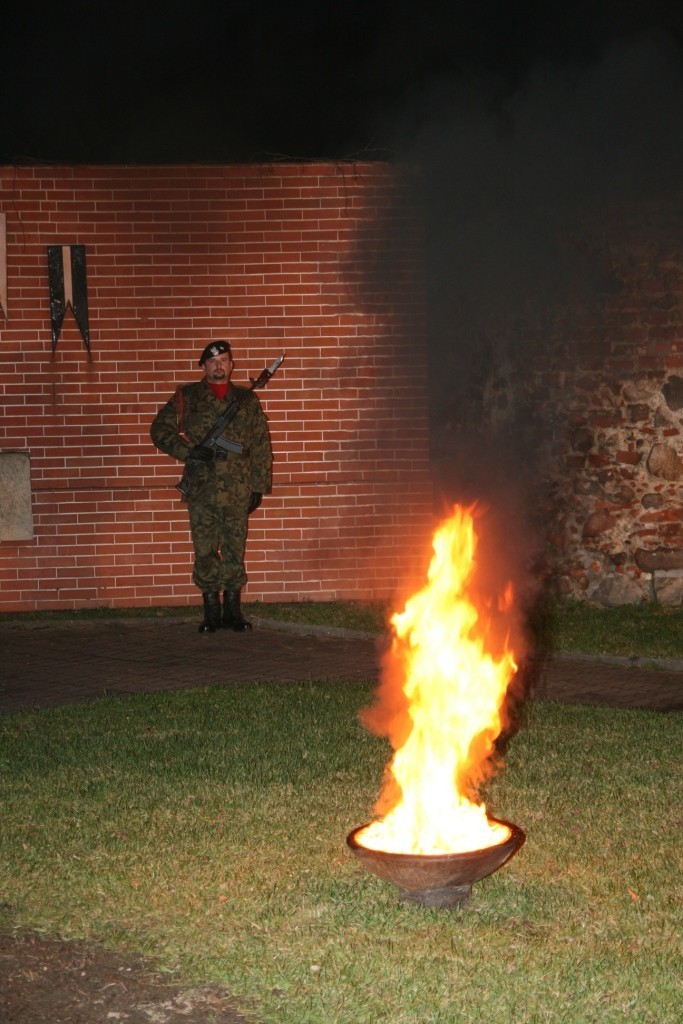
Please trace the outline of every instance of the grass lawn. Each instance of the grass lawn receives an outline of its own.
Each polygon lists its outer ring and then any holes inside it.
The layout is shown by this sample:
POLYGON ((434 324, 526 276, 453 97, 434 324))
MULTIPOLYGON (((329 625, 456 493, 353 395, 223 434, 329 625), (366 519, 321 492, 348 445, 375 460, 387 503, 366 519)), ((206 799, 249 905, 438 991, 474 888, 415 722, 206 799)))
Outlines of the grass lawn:
POLYGON ((261 1020, 293 1024, 452 1024, 456 1022, 624 1022, 671 1024, 680 1022, 681 741, 680 716, 536 702, 525 707, 522 727, 509 746, 506 768, 486 794, 490 812, 522 826, 528 841, 506 867, 475 885, 470 905, 462 911, 432 910, 398 902, 394 888, 361 869, 345 848, 346 833, 368 820, 389 753, 386 743, 363 732, 356 713, 372 699, 370 684, 336 683, 201 689, 25 713, 0 718, 0 927, 97 939, 109 945, 154 956, 171 973, 188 980, 227 984, 241 1007, 261 1020))

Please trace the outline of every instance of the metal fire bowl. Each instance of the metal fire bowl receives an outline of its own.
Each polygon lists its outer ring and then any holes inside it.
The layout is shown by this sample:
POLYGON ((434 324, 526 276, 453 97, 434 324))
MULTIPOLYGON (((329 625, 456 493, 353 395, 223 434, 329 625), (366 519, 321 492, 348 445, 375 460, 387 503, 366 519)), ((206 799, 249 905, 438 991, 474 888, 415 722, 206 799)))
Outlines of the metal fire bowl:
POLYGON ((490 821, 506 826, 510 831, 509 837, 497 845, 483 849, 458 853, 429 855, 396 853, 375 850, 362 846, 356 838, 365 826, 358 827, 347 836, 347 844, 364 868, 396 886, 399 892, 399 899, 434 908, 452 908, 464 906, 470 897, 472 885, 502 867, 524 843, 526 836, 520 828, 508 822, 491 818, 490 821))

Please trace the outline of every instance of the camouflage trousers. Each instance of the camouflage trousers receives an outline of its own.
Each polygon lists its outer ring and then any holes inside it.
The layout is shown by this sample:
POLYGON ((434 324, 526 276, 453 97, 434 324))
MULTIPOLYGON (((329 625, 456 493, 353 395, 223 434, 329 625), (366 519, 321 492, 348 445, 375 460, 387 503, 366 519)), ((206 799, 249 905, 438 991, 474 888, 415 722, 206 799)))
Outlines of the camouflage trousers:
POLYGON ((204 594, 227 589, 241 589, 247 580, 244 564, 244 554, 246 541, 248 517, 246 509, 234 506, 222 507, 212 502, 188 503, 191 533, 195 557, 192 581, 204 594))

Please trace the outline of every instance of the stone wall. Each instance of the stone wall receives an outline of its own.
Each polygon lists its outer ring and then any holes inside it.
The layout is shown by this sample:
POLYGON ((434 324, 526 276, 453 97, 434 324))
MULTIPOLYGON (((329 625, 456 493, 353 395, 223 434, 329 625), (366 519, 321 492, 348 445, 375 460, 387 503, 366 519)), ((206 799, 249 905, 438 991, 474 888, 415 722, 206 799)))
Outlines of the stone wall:
POLYGON ((614 380, 586 385, 583 409, 576 403, 568 411, 569 428, 565 455, 555 461, 556 525, 560 531, 550 536, 555 549, 555 572, 560 592, 610 605, 655 600, 663 604, 683 604, 683 504, 681 444, 683 376, 663 370, 614 380))
POLYGON ((609 605, 655 601, 669 605, 683 604, 683 197, 677 196, 646 206, 612 211, 600 234, 588 230, 576 244, 576 257, 586 259, 586 286, 570 300, 548 305, 477 340, 476 359, 470 356, 469 402, 452 416, 436 448, 447 461, 465 438, 485 434, 488 448, 505 446, 509 454, 503 473, 512 479, 526 473, 534 482, 524 498, 532 508, 524 528, 539 533, 540 560, 549 588, 563 596, 609 605))
POLYGON ((683 604, 683 253, 680 202, 641 210, 621 211, 617 222, 612 221, 612 244, 603 254, 607 270, 601 296, 579 309, 579 318, 559 347, 554 372, 548 366, 543 383, 549 400, 557 409, 553 441, 548 452, 547 477, 554 495, 554 529, 550 534, 549 557, 559 592, 608 605, 654 601, 671 605, 683 604))

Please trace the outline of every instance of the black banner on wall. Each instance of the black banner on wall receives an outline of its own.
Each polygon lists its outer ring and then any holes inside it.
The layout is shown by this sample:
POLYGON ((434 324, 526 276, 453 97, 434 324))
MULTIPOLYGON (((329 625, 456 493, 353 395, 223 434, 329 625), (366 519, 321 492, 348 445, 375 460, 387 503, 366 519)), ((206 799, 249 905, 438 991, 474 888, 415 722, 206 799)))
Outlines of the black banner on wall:
POLYGON ((50 294, 50 304, 52 331, 52 351, 55 351, 67 309, 71 308, 88 352, 90 354, 90 340, 88 316, 85 245, 66 245, 64 246, 49 246, 47 250, 50 294))

